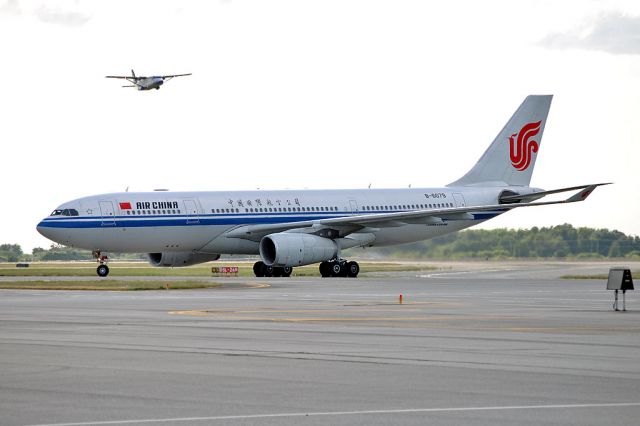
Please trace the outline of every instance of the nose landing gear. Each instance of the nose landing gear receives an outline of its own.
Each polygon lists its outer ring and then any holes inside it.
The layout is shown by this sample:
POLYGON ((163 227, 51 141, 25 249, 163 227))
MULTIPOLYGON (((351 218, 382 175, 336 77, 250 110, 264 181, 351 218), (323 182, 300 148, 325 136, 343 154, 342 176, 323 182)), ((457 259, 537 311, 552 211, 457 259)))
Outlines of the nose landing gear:
POLYGON ((98 276, 102 277, 106 277, 109 273, 109 268, 107 265, 108 260, 108 256, 104 255, 101 255, 101 254, 100 250, 96 250, 92 252, 93 256, 97 261, 99 265, 96 270, 98 276))

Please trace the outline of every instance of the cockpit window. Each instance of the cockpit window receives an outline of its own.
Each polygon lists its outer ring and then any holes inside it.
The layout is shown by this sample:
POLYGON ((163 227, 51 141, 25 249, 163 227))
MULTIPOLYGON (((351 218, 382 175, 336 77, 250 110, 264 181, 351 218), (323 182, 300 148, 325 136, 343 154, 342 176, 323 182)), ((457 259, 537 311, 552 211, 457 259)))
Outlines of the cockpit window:
POLYGON ((59 209, 55 209, 51 214, 51 216, 58 216, 62 215, 63 216, 79 216, 79 212, 75 209, 65 209, 63 210, 59 209))

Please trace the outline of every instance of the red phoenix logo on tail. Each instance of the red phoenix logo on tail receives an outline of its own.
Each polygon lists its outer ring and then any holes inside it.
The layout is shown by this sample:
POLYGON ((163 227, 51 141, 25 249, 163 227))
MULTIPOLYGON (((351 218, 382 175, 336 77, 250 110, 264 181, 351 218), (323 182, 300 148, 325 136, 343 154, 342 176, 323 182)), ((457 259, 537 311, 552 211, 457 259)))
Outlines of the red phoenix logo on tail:
POLYGON ((537 153, 539 146, 535 140, 529 140, 539 133, 541 125, 541 121, 525 124, 518 133, 513 134, 509 139, 510 143, 510 157, 513 167, 520 171, 526 170, 530 165, 532 158, 532 153, 537 153))

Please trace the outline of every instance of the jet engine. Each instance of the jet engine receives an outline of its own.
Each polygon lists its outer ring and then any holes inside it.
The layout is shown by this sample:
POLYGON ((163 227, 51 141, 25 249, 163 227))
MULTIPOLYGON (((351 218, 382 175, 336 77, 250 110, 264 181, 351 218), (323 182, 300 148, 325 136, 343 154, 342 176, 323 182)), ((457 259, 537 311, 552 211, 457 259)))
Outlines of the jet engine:
POLYGON ((299 233, 275 233, 263 237, 260 243, 260 254, 265 265, 270 266, 290 267, 306 265, 330 260, 336 257, 338 250, 337 244, 333 240, 315 235, 299 233))
POLYGON ((157 267, 176 267, 189 266, 210 261, 216 260, 220 258, 219 254, 198 253, 184 252, 163 252, 161 253, 149 253, 148 255, 150 264, 157 267))

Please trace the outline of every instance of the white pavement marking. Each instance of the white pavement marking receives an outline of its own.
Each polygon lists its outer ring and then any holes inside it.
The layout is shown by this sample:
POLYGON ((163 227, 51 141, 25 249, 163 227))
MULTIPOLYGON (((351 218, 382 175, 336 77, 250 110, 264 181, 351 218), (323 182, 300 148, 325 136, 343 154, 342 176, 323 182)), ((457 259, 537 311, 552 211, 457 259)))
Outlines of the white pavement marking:
POLYGON ((199 417, 170 418, 158 419, 141 419, 64 423, 40 424, 31 426, 79 426, 102 425, 118 425, 171 422, 186 422, 228 420, 283 418, 319 416, 337 416, 383 414, 422 413, 437 413, 483 411, 529 410, 542 409, 572 409, 618 407, 640 407, 640 402, 629 402, 627 403, 604 403, 582 404, 544 405, 469 407, 436 408, 401 409, 379 410, 347 411, 324 412, 257 414, 199 417))

